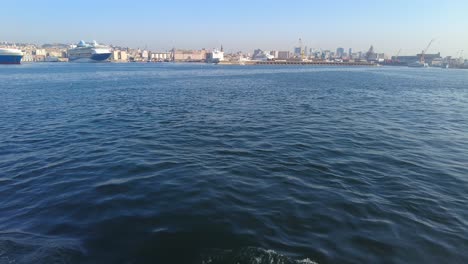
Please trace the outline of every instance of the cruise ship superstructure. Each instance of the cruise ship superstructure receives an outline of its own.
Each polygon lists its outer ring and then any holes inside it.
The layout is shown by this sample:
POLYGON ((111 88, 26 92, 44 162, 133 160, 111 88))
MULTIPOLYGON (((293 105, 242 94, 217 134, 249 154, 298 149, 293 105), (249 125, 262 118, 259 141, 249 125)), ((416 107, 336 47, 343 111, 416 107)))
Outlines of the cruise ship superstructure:
POLYGON ((68 52, 69 62, 100 62, 108 60, 112 53, 109 47, 98 44, 95 40, 91 43, 87 43, 82 40, 74 47, 69 49, 68 52))

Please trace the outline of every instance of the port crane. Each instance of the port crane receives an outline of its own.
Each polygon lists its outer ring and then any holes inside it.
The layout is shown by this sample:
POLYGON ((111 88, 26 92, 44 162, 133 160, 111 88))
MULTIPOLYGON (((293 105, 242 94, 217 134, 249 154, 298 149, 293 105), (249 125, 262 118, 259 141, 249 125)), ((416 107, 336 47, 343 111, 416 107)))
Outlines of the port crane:
POLYGON ((436 39, 432 39, 426 47, 422 52, 421 55, 420 61, 423 65, 425 62, 425 56, 427 52, 427 51, 435 40, 436 39))
POLYGON ((399 62, 398 58, 400 54, 402 49, 399 49, 395 57, 395 62, 399 62))
POLYGON ((299 38, 299 44, 300 52, 301 60, 304 60, 305 58, 305 53, 302 40, 303 39, 299 38))

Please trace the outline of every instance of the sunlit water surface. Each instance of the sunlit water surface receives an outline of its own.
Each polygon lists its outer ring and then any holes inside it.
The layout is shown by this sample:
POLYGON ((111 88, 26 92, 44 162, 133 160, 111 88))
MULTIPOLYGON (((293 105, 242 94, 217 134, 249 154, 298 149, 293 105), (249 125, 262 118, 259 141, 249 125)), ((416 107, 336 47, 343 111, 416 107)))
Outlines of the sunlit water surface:
POLYGON ((191 64, 38 64, 0 67, 0 263, 368 263, 468 263, 468 71, 435 69, 334 67, 231 66, 191 64))

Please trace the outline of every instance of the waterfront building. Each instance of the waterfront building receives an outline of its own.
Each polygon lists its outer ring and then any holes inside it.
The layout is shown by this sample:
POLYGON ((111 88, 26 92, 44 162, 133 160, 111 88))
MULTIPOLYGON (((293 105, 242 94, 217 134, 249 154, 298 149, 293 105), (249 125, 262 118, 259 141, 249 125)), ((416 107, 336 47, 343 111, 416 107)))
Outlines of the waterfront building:
POLYGON ((340 47, 338 49, 337 47, 336 56, 338 58, 342 58, 344 54, 344 48, 340 47))
POLYGON ((369 62, 383 62, 385 58, 385 54, 383 53, 379 53, 371 52, 373 53, 368 52, 366 55, 366 60, 369 62))
POLYGON ((278 59, 279 53, 278 51, 272 50, 274 51, 270 51, 270 55, 271 55, 276 59, 278 59))
POLYGON ((117 62, 128 62, 128 56, 126 51, 122 50, 114 49, 112 53, 111 60, 117 62))
POLYGON ((47 54, 46 50, 44 49, 37 49, 33 51, 33 55, 40 56, 46 56, 47 54))
POLYGON ((278 51, 277 54, 278 54, 276 58, 282 60, 286 60, 290 58, 290 52, 288 51, 278 51))
POLYGON ((151 60, 154 61, 165 61, 172 60, 172 53, 170 52, 155 52, 151 54, 151 60))
POLYGON ((373 45, 371 45, 368 51, 365 53, 364 58, 366 60, 369 62, 383 62, 385 59, 385 54, 383 53, 376 53, 374 50, 374 49, 373 45))
POLYGON ((114 61, 118 61, 119 59, 119 50, 114 50, 112 51, 111 60, 114 61))
POLYGON ((332 56, 332 55, 331 51, 327 50, 326 50, 322 52, 321 57, 322 60, 329 60, 332 56))
POLYGON ((204 62, 206 59, 206 53, 207 53, 205 49, 201 49, 203 50, 174 50, 173 53, 173 60, 177 62, 204 62))
POLYGON ((59 62, 59 57, 53 56, 46 56, 44 61, 47 62, 59 62))
POLYGON ((120 51, 119 53, 119 57, 120 61, 127 62, 128 60, 128 55, 126 51, 120 51))
POLYGON ((149 52, 147 50, 143 50, 141 53, 141 57, 143 61, 145 61, 149 59, 149 52))
POLYGON ((252 60, 259 61, 266 61, 274 59, 274 57, 268 52, 266 52, 260 49, 256 49, 253 54, 252 56, 252 60))
POLYGON ((62 53, 61 51, 53 50, 55 51, 51 51, 47 52, 47 56, 50 57, 60 58, 62 57, 62 53))
POLYGON ((415 63, 413 62, 419 61, 419 57, 417 56, 401 56, 395 57, 397 56, 392 56, 391 59, 393 61, 397 61, 402 64, 406 65, 410 63, 415 63))
POLYGON ((34 57, 31 52, 27 52, 23 53, 22 63, 23 62, 32 62, 34 61, 34 57))
MULTIPOLYGON (((393 61, 397 61, 402 64, 405 65, 412 63, 417 62, 421 60, 421 54, 416 54, 418 55, 408 56, 401 56, 395 57, 397 56, 392 56, 391 59, 393 61)), ((439 59, 441 59, 440 53, 436 53, 438 54, 425 54, 424 56, 424 60, 428 65, 432 65, 434 60, 436 65, 439 63, 439 59)))
POLYGON ((129 61, 133 62, 140 61, 141 61, 141 51, 138 49, 127 49, 128 62, 129 61))
MULTIPOLYGON (((425 63, 429 63, 427 64, 431 65, 433 60, 436 59, 437 59, 441 58, 440 51, 439 53, 433 54, 426 54, 424 55, 424 59, 425 63)), ((417 61, 420 61, 422 56, 422 54, 417 54, 417 61)))
POLYGON ((44 62, 46 58, 46 55, 34 55, 34 62, 44 62))
POLYGON ((296 57, 300 57, 302 52, 302 48, 300 47, 295 47, 294 50, 294 56, 296 57))

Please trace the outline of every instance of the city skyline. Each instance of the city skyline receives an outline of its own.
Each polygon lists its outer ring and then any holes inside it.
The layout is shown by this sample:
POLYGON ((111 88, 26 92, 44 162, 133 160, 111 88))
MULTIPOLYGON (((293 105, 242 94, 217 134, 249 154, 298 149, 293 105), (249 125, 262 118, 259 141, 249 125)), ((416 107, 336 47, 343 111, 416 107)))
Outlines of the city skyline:
POLYGON ((342 46, 346 51, 349 49, 365 51, 372 45, 380 52, 392 55, 401 49, 401 55, 411 55, 421 52, 431 39, 437 38, 429 52, 455 56, 462 50, 468 50, 468 36, 464 33, 468 25, 468 19, 464 14, 468 8, 468 3, 461 1, 442 2, 436 1, 393 1, 389 3, 376 3, 366 0, 348 2, 335 0, 331 1, 294 1, 286 3, 272 3, 265 1, 248 1, 241 0, 234 3, 224 3, 217 1, 199 1, 195 3, 183 1, 172 1, 168 3, 153 3, 145 1, 137 1, 131 5, 112 1, 85 1, 75 2, 73 6, 65 6, 61 1, 34 1, 24 0, 21 5, 13 2, 2 3, 8 11, 0 20, 3 25, 11 25, 1 29, 0 40, 35 43, 75 43, 82 39, 123 46, 146 48, 153 50, 168 50, 174 47, 184 49, 194 49, 218 47, 224 45, 226 52, 249 51, 259 48, 266 50, 289 50, 298 45, 298 38, 302 38, 304 45, 310 48, 335 49, 342 46))

